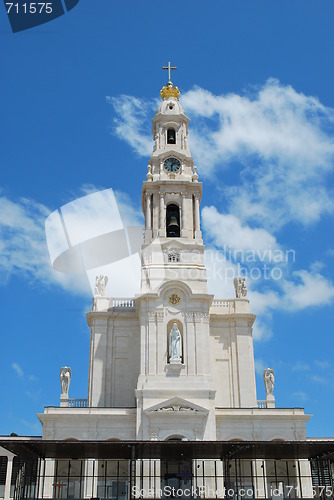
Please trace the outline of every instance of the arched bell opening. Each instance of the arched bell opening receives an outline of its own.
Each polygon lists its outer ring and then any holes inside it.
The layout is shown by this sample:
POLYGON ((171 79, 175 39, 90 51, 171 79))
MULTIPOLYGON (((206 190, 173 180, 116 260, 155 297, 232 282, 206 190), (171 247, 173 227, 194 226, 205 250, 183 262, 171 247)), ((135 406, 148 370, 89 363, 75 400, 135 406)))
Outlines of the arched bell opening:
POLYGON ((167 131, 167 144, 176 144, 176 134, 175 129, 171 128, 170 127, 167 131))
POLYGON ((166 229, 167 237, 180 237, 180 210, 178 206, 174 204, 171 204, 167 206, 166 213, 166 224, 167 228, 166 229))

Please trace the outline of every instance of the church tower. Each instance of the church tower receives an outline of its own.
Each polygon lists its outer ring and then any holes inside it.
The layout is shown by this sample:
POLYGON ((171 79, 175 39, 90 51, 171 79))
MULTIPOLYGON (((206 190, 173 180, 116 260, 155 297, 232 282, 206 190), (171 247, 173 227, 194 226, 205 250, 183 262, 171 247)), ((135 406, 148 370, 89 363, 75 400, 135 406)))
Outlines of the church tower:
MULTIPOLYGON (((168 81, 161 91, 162 102, 153 119, 153 148, 142 189, 142 208, 146 219, 141 252, 141 290, 136 297, 122 299, 105 296, 106 277, 101 276, 87 321, 91 331, 88 392, 87 399, 68 398, 68 383, 62 391, 60 407, 47 407, 39 417, 43 425, 43 439, 152 440, 184 439, 189 440, 243 440, 304 439, 306 435, 305 424, 309 418, 301 408, 284 409, 275 407, 273 369, 265 370, 266 400, 257 401, 252 331, 255 315, 251 313, 245 278, 235 277, 235 298, 216 299, 208 291, 200 217, 202 187, 188 144, 188 119, 179 101, 180 92, 171 80, 172 66, 168 63, 168 81)), ((71 371, 65 366, 64 372, 70 379, 71 371)))
POLYGON ((153 152, 151 156, 146 177, 142 190, 142 203, 145 220, 145 237, 142 252, 143 258, 141 292, 146 293, 151 291, 161 284, 161 280, 167 281, 172 279, 186 283, 194 293, 207 293, 206 274, 204 263, 204 248, 200 226, 200 205, 202 190, 202 183, 198 181, 197 167, 196 167, 188 145, 188 127, 189 119, 185 114, 179 101, 180 91, 171 82, 170 71, 174 67, 168 66, 169 78, 167 84, 160 92, 162 102, 153 119, 152 135, 154 139, 153 152))
POLYGON ((172 84, 170 72, 172 68, 169 63, 167 68, 169 75, 167 84, 160 92, 162 102, 153 119, 153 149, 142 190, 142 204, 145 217, 145 233, 142 251, 142 266, 141 295, 137 298, 141 327, 141 367, 136 394, 137 398, 137 430, 139 439, 148 439, 153 436, 168 437, 171 432, 171 413, 175 435, 192 438, 188 431, 190 416, 199 439, 216 439, 215 412, 215 387, 211 372, 209 320, 209 312, 213 296, 208 295, 202 236, 200 225, 200 206, 202 187, 188 144, 188 127, 189 119, 185 114, 179 101, 180 91, 172 84), (172 332, 175 325, 174 331, 178 333, 178 358, 172 359, 172 332), (168 414, 167 424, 162 424, 168 414))

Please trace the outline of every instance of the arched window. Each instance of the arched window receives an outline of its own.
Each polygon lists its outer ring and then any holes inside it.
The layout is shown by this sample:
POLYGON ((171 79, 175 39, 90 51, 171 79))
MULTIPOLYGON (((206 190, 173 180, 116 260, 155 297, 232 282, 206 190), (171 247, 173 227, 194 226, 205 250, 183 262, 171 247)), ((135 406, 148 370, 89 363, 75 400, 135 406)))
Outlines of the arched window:
POLYGON ((178 206, 174 204, 171 204, 167 206, 166 213, 166 229, 167 237, 180 237, 180 211, 178 206))
POLYGON ((175 130, 171 128, 167 130, 167 144, 175 144, 176 142, 176 137, 175 130))

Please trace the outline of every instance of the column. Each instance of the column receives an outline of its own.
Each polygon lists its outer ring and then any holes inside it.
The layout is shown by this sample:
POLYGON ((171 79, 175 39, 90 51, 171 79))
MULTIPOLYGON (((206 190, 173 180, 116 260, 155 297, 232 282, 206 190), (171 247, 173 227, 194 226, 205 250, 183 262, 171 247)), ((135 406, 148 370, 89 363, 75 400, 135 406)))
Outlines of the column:
POLYGON ((97 487, 98 461, 93 459, 87 459, 85 462, 84 486, 84 498, 96 498, 97 494, 97 487))
POLYGON ((146 207, 145 222, 145 226, 146 232, 145 230, 145 235, 148 239, 152 238, 152 208, 151 204, 152 196, 151 194, 146 192, 146 207))
POLYGON ((165 206, 163 193, 160 193, 160 214, 159 221, 159 236, 161 237, 165 237, 166 235, 165 220, 165 206))
POLYGON ((146 229, 151 229, 152 225, 151 216, 151 195, 152 194, 146 193, 146 229))
POLYGON ((45 460, 43 474, 44 472, 44 480, 41 486, 40 492, 39 496, 43 498, 53 498, 53 495, 54 489, 53 485, 55 481, 55 460, 46 458, 45 460))
POLYGON ((10 499, 11 479, 12 475, 13 457, 9 457, 8 455, 7 460, 7 465, 6 478, 4 494, 4 500, 8 500, 10 499))
POLYGON ((267 488, 266 481, 266 464, 264 460, 258 459, 252 460, 252 468, 253 482, 255 491, 254 494, 254 498, 267 498, 267 494, 266 492, 267 488))
POLYGON ((231 399, 232 401, 232 407, 236 408, 240 408, 239 393, 238 367, 237 343, 236 325, 234 321, 230 326, 230 355, 231 359, 232 389, 231 399))
POLYGON ((195 341, 195 335, 194 322, 193 313, 186 313, 186 322, 184 330, 185 335, 187 340, 186 345, 187 343, 187 350, 185 358, 185 362, 187 370, 188 375, 196 375, 196 361, 195 356, 196 352, 195 341))
MULTIPOLYGON (((300 487, 302 491, 300 496, 304 498, 310 498, 314 497, 312 479, 310 462, 306 459, 300 459, 299 461, 300 487)), ((296 466, 296 470, 298 470, 298 460, 295 464, 296 466)))
POLYGON ((153 238, 156 238, 158 234, 159 224, 159 193, 155 192, 156 193, 153 193, 152 201, 153 211, 152 209, 153 217, 152 222, 153 234, 153 238))
POLYGON ((255 370, 253 365, 252 346, 251 329, 247 321, 237 320, 235 325, 236 341, 237 362, 238 378, 238 391, 240 399, 240 407, 245 408, 251 408, 257 406, 255 378, 255 370))
POLYGON ((195 204, 194 208, 195 222, 195 238, 201 238, 200 223, 200 216, 199 203, 199 199, 198 195, 195 195, 195 204))
POLYGON ((92 335, 94 344, 94 348, 92 364, 92 370, 91 374, 92 378, 91 383, 92 390, 91 397, 91 405, 94 407, 105 406, 105 368, 107 355, 111 355, 111 353, 107 353, 107 331, 108 329, 107 320, 97 320, 92 325, 92 335))
POLYGON ((203 373, 203 356, 204 348, 202 340, 203 339, 202 330, 202 320, 201 322, 202 317, 201 313, 194 313, 195 325, 195 346, 196 352, 196 375, 202 375, 203 373))
POLYGON ((182 194, 182 203, 181 208, 182 212, 181 227, 181 237, 187 237, 187 222, 186 205, 186 201, 185 194, 182 194))
POLYGON ((157 371, 156 362, 156 355, 157 345, 156 332, 155 313, 149 313, 148 332, 148 360, 149 364, 148 369, 148 375, 155 375, 157 371))
POLYGON ((164 312, 159 310, 156 314, 157 321, 156 325, 157 331, 157 374, 164 374, 165 370, 166 360, 167 332, 166 328, 164 324, 164 312))

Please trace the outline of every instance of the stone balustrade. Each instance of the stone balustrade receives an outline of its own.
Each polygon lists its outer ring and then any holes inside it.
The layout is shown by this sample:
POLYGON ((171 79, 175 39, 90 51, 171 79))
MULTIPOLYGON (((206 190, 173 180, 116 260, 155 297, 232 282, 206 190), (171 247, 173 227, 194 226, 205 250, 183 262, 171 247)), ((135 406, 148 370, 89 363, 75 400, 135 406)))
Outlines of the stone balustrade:
POLYGON ((257 403, 259 409, 267 408, 267 401, 265 400, 258 400, 257 403))
POLYGON ((135 309, 135 298, 130 298, 116 297, 112 298, 103 296, 95 296, 93 299, 92 311, 95 312, 103 311, 107 311, 110 309, 114 308, 131 309, 135 309))
POLYGON ((245 297, 240 298, 230 299, 213 299, 210 309, 210 314, 218 315, 235 314, 251 314, 249 304, 249 300, 245 297))
POLYGON ((223 313, 231 313, 235 312, 235 299, 227 299, 229 300, 223 299, 214 299, 211 305, 211 309, 218 310, 223 313))
POLYGON ((135 306, 135 302, 134 298, 113 298, 111 299, 112 307, 129 308, 134 308, 135 306))
POLYGON ((68 398, 68 407, 73 408, 86 408, 87 406, 87 399, 81 398, 68 398))

